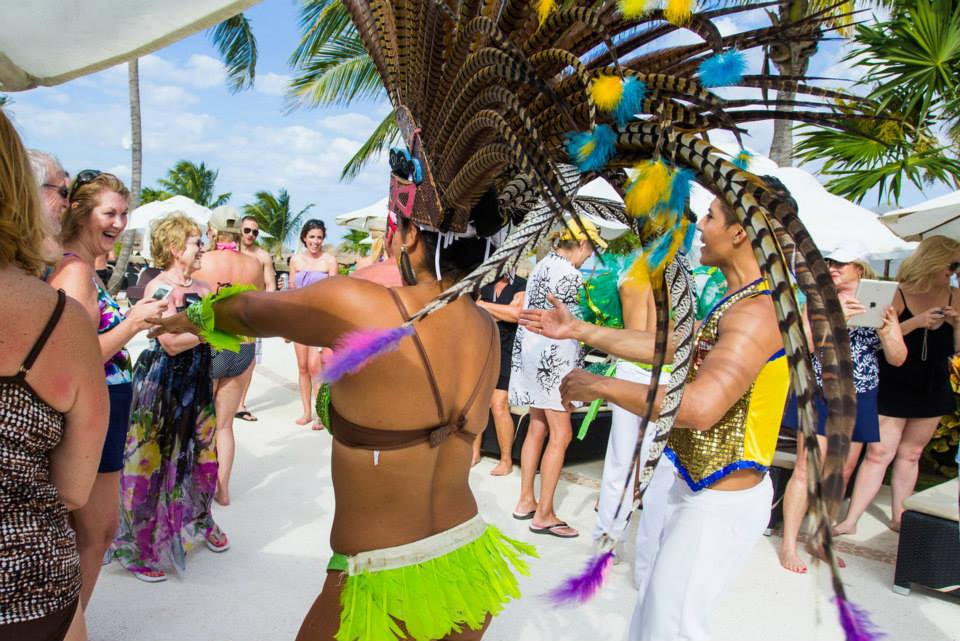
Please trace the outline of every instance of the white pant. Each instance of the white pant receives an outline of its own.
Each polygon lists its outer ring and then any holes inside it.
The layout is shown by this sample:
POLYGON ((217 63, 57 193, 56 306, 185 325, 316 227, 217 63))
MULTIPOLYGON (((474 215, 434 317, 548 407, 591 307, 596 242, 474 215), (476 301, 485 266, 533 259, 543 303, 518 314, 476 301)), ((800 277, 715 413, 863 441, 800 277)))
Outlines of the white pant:
MULTIPOLYGON (((622 510, 615 523, 615 514, 629 473, 640 427, 641 417, 611 403, 611 425, 604 463, 601 483, 597 522, 593 535, 593 539, 598 539, 605 533, 610 533, 620 537, 627 526, 626 510, 622 510)), ((651 372, 629 362, 619 361, 615 373, 615 378, 637 383, 649 384, 651 377, 651 372)), ((647 457, 654 432, 651 428, 645 432, 641 448, 640 461, 642 467, 647 457)), ((627 505, 630 499, 628 490, 627 505)))
POLYGON ((713 608, 717 599, 738 576, 768 524, 774 489, 768 475, 755 487, 739 491, 721 491, 706 489, 694 493, 683 481, 676 481, 670 489, 660 550, 656 558, 649 588, 637 604, 630 625, 628 641, 708 641, 711 637, 709 626, 713 608))
MULTIPOLYGON (((632 492, 628 489, 624 507, 619 516, 615 516, 622 492, 631 470, 631 464, 642 418, 611 403, 611 426, 602 475, 597 522, 593 535, 598 540, 606 531, 620 539, 628 524, 627 519, 632 492)), ((642 591, 647 582, 657 550, 667 494, 675 476, 674 465, 663 456, 645 493, 636 537, 635 586, 642 591)), ((617 379, 647 384, 651 381, 651 372, 630 362, 620 361, 615 373, 617 379)), ((655 431, 649 428, 644 434, 640 456, 640 467, 646 462, 655 431)), ((660 379, 662 385, 667 385, 670 375, 662 371, 660 379)))

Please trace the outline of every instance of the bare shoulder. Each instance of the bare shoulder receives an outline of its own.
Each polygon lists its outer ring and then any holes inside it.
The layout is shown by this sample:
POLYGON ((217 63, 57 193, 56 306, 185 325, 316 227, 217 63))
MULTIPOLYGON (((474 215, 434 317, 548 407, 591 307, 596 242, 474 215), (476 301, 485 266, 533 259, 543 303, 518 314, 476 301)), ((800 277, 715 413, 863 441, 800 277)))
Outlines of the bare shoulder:
POLYGON ((300 269, 303 258, 303 254, 297 253, 292 256, 289 261, 289 266, 292 268, 300 269))
POLYGON ((771 297, 766 295, 762 295, 741 300, 728 309, 720 319, 719 332, 721 340, 726 336, 739 335, 750 341, 768 348, 782 343, 775 309, 771 297))

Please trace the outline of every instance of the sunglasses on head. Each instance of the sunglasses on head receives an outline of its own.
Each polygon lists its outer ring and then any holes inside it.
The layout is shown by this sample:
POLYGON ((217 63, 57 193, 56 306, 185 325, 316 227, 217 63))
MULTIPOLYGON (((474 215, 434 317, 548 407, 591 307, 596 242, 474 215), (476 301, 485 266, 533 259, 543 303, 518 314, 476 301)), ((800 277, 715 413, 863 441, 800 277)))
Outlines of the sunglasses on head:
POLYGON ((102 172, 98 170, 87 169, 79 172, 70 189, 68 197, 72 202, 78 190, 85 185, 90 183, 98 177, 102 172))
POLYGON ((64 185, 42 184, 43 187, 55 190, 61 198, 67 199, 70 193, 69 189, 64 185))
POLYGON ((259 229, 253 228, 244 227, 242 230, 243 234, 247 235, 251 235, 255 238, 258 237, 259 233, 259 229))

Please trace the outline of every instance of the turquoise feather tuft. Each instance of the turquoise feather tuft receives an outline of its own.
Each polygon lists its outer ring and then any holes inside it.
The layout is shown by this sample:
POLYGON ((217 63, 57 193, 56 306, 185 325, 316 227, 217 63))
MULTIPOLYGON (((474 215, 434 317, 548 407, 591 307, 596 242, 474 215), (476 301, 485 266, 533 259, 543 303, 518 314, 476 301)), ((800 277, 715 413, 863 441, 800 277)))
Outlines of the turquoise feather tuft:
POLYGON ((731 162, 740 169, 745 171, 748 170, 753 154, 746 149, 742 149, 732 158, 731 162))
POLYGON ((689 200, 691 192, 694 173, 689 169, 683 168, 676 170, 673 174, 671 184, 671 192, 666 204, 667 208, 678 214, 678 219, 685 209, 689 200))
POLYGON ((567 150, 570 156, 581 172, 598 171, 604 167, 615 152, 617 136, 610 126, 605 124, 599 124, 590 132, 576 132, 567 134, 567 150))
POLYGON ((638 113, 641 111, 646 94, 647 89, 645 83, 633 77, 629 77, 623 81, 623 89, 621 99, 614 112, 614 117, 618 125, 622 129, 638 113))
POLYGON ((705 87, 715 87, 735 85, 741 81, 746 68, 746 59, 742 52, 732 48, 724 52, 717 54, 705 60, 700 64, 698 74, 701 85, 705 87))
POLYGON ((693 244, 696 232, 696 226, 693 224, 688 224, 682 246, 682 250, 685 255, 689 255, 692 249, 693 244))

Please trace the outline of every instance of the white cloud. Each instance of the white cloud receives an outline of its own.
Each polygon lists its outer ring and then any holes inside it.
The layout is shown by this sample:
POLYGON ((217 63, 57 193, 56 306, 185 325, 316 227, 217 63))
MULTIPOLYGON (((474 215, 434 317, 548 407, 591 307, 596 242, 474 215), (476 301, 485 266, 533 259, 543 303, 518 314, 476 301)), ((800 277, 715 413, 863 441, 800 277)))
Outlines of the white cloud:
POLYGON ((160 85, 149 83, 141 85, 141 102, 149 105, 154 108, 176 108, 191 104, 198 102, 198 98, 181 86, 168 84, 160 85))
POLYGON ((285 95, 291 78, 289 75, 279 74, 273 72, 269 72, 265 74, 260 74, 256 76, 254 87, 255 91, 268 95, 275 96, 281 96, 285 95))
POLYGON ((217 59, 203 54, 195 54, 190 56, 185 64, 177 64, 155 54, 151 54, 140 59, 140 70, 141 82, 147 81, 162 84, 172 84, 201 89, 213 87, 224 83, 225 71, 223 64, 217 59))
POLYGON ((116 176, 126 183, 129 183, 131 176, 131 170, 129 165, 125 164, 119 164, 105 170, 108 173, 114 174, 116 176))
POLYGON ((368 116, 355 112, 346 113, 323 117, 318 119, 319 126, 325 129, 334 130, 341 133, 352 133, 366 137, 371 133, 378 123, 368 116))

